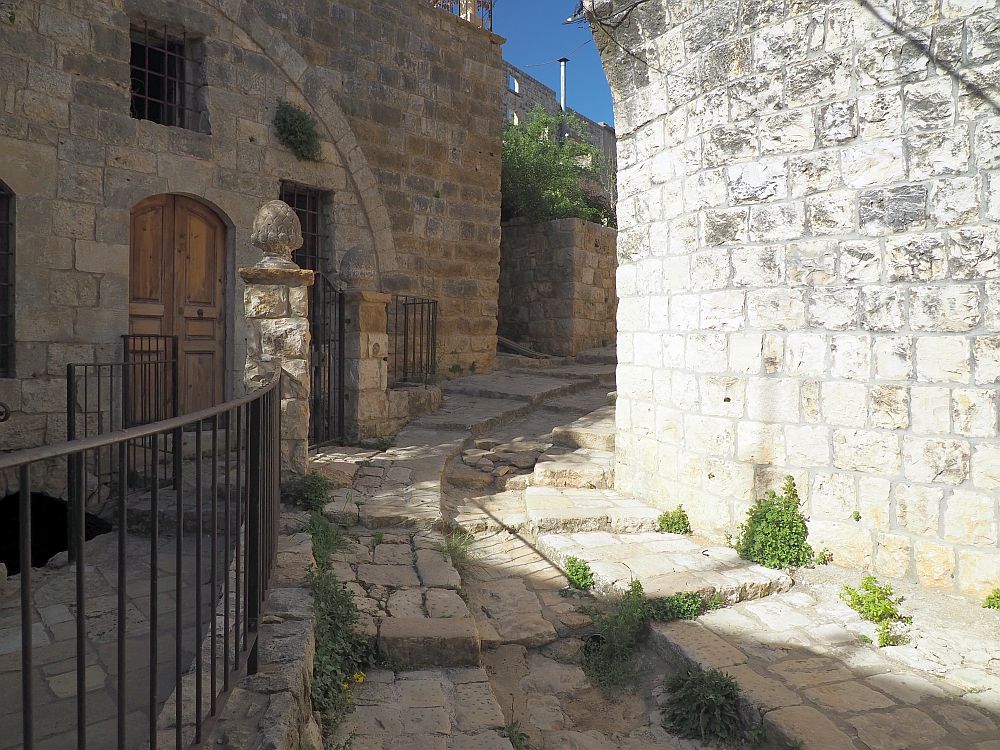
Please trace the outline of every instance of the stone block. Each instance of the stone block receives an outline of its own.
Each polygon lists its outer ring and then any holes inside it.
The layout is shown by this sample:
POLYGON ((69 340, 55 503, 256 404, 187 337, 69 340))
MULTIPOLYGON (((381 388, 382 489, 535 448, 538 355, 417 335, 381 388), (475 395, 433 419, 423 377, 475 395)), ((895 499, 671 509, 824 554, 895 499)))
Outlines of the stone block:
POLYGON ((472 618, 389 618, 383 621, 379 629, 378 644, 379 651, 392 663, 409 668, 479 666, 479 638, 472 618))

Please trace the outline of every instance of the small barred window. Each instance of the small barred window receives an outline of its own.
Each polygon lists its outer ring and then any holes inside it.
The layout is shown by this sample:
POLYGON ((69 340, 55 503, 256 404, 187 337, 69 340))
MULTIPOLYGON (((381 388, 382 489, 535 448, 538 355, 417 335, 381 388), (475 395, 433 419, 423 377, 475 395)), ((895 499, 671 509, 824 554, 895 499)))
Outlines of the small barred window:
POLYGON ((207 113, 204 106, 201 44, 186 38, 186 34, 171 34, 166 27, 151 27, 145 23, 131 27, 131 116, 137 119, 149 120, 163 125, 179 127, 209 133, 207 113))

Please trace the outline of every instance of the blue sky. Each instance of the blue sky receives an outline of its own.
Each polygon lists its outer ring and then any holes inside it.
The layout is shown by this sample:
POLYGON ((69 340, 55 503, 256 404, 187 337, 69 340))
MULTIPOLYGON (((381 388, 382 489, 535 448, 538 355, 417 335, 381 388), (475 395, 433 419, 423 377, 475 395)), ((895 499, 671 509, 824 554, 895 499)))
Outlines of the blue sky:
POLYGON ((503 48, 505 59, 559 93, 559 64, 553 61, 564 56, 571 58, 568 66, 567 105, 596 121, 614 122, 610 92, 589 28, 585 26, 562 24, 577 5, 575 0, 496 0, 493 21, 494 32, 508 39, 503 48))

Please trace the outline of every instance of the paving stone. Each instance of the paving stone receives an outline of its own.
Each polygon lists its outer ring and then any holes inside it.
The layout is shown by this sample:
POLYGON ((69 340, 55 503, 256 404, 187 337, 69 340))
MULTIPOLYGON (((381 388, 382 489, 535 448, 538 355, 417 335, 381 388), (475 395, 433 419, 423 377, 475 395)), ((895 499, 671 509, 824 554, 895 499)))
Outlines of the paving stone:
POLYGON ((997 723, 991 718, 975 708, 955 702, 932 705, 926 708, 927 712, 940 723, 961 735, 992 734, 997 731, 997 723))
POLYGON ((447 589, 429 589, 425 595, 425 604, 428 616, 435 618, 471 617, 469 609, 464 600, 454 591, 447 589))
POLYGON ((429 549, 419 549, 416 553, 416 563, 420 578, 424 586, 456 589, 461 586, 461 577, 449 560, 441 551, 429 549))
POLYGON ((888 673, 871 676, 867 679, 868 683, 902 702, 910 704, 917 704, 930 699, 942 697, 946 695, 945 691, 927 679, 919 675, 906 673, 888 673))
POLYGON ((766 710, 802 704, 802 700, 799 694, 788 689, 784 684, 777 680, 763 675, 745 664, 724 667, 722 670, 738 681, 741 690, 754 705, 766 710))
POLYGON ((423 593, 418 589, 399 589, 389 594, 386 606, 389 616, 395 618, 418 618, 426 616, 423 606, 423 593))
POLYGON ((840 713, 853 712, 861 712, 890 707, 896 704, 883 694, 866 687, 858 681, 851 681, 827 684, 807 689, 803 692, 806 697, 823 707, 840 713))
POLYGON ((825 657, 816 657, 812 658, 787 660, 769 666, 771 672, 780 676, 796 687, 809 687, 821 684, 849 680, 853 677, 852 673, 836 660, 825 657))
POLYGON ((790 741, 798 740, 802 742, 803 750, 857 750, 849 736, 838 728, 832 721, 815 709, 807 706, 790 706, 767 712, 764 716, 765 732, 772 737, 774 732, 790 741))
POLYGON ((487 731, 474 734, 456 734, 448 739, 448 750, 512 750, 512 746, 509 740, 501 736, 499 732, 493 731, 487 731))
POLYGON ((654 646, 662 653, 679 658, 685 662, 699 664, 707 668, 722 668, 744 663, 748 660, 741 651, 696 622, 681 621, 662 623, 652 623, 651 630, 654 646))
POLYGON ((454 710, 457 727, 460 732, 473 733, 488 729, 495 729, 503 727, 505 723, 504 717, 488 682, 476 682, 456 686, 454 710))
POLYGON ((557 636, 554 626, 543 616, 537 596, 528 590, 521 578, 506 578, 490 582, 487 586, 474 589, 471 598, 477 619, 486 619, 496 631, 503 642, 535 647, 554 641, 557 636))
POLYGON ((932 746, 947 736, 946 730, 922 711, 909 707, 904 707, 891 712, 861 715, 850 718, 849 722, 856 728, 859 738, 872 750, 908 750, 913 747, 932 746))
POLYGON ((561 663, 551 659, 537 655, 529 655, 527 662, 529 673, 521 680, 520 687, 525 693, 536 693, 544 695, 554 695, 572 693, 586 689, 590 685, 583 671, 579 666, 561 663))
POLYGON ((413 561, 413 553, 410 548, 409 544, 395 544, 383 543, 375 546, 374 551, 373 560, 374 564, 381 565, 412 565, 413 561))
POLYGON ((414 568, 410 565, 386 565, 362 564, 358 566, 357 576, 358 580, 367 584, 374 584, 392 587, 420 587, 420 581, 414 568))
POLYGON ((448 713, 444 707, 425 707, 421 708, 409 707, 404 711, 400 712, 401 733, 407 735, 422 735, 431 734, 446 735, 451 733, 451 723, 448 713))

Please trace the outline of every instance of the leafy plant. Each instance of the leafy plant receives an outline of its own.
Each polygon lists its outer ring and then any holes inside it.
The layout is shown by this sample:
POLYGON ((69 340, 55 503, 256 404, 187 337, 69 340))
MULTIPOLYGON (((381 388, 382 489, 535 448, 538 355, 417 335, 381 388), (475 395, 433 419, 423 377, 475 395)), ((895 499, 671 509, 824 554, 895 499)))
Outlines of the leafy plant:
POLYGON ((852 514, 852 519, 856 522, 860 522, 861 518, 861 514, 858 510, 854 510, 852 514))
POLYGON ((380 531, 376 531, 373 535, 373 544, 376 546, 382 544, 384 539, 384 532, 380 531))
POLYGON ((290 150, 299 161, 321 161, 321 150, 319 137, 316 128, 316 121, 306 110, 283 100, 277 105, 273 121, 279 142, 290 150))
POLYGON ((459 363, 454 363, 449 367, 449 371, 454 374, 461 374, 464 370, 463 366, 459 363))
POLYGON ((330 500, 330 490, 332 486, 332 482, 324 476, 316 473, 309 473, 294 478, 284 483, 281 490, 283 500, 287 503, 310 510, 321 510, 330 500))
POLYGON ((582 122, 575 116, 555 117, 536 107, 520 124, 508 123, 503 132, 502 161, 502 219, 521 217, 536 221, 575 217, 610 225, 614 224, 614 212, 611 206, 588 194, 583 187, 587 180, 607 183, 607 169, 602 155, 597 148, 575 137, 573 133, 583 132, 582 122))
POLYGON ((574 556, 567 557, 565 565, 565 573, 571 584, 575 588, 582 590, 586 590, 594 587, 594 578, 589 563, 581 559, 574 556))
POLYGON ((983 607, 989 609, 1000 610, 1000 586, 991 592, 984 601, 983 607))
POLYGON ((646 631, 649 612, 640 581, 632 581, 628 589, 612 606, 608 612, 595 612, 593 616, 595 632, 585 644, 584 651, 583 669, 591 683, 608 698, 612 698, 633 680, 635 671, 635 650, 646 631))
POLYGON ((685 738, 698 739, 704 742, 715 742, 734 747, 740 738, 741 724, 739 714, 740 691, 735 679, 718 670, 695 668, 672 678, 667 685, 671 694, 664 709, 663 723, 665 728, 685 738))
POLYGON ((873 641, 869 635, 865 634, 858 634, 858 639, 859 643, 866 645, 872 645, 873 641))
POLYGON ((701 595, 691 592, 681 592, 670 596, 651 600, 648 603, 648 608, 651 619, 659 621, 667 621, 679 619, 695 619, 708 608, 708 603, 701 595))
POLYGON ((800 501, 792 476, 787 476, 781 496, 771 489, 749 509, 746 522, 742 526, 735 548, 741 557, 771 568, 803 567, 812 564, 814 557, 812 549, 806 541, 808 530, 805 519, 800 508, 800 501))
POLYGON ((814 560, 814 565, 827 565, 833 562, 834 557, 833 552, 826 547, 822 547, 816 554, 814 560))
POLYGON ((665 511, 659 516, 657 520, 659 531, 666 533, 683 534, 691 534, 692 530, 688 515, 681 505, 671 511, 665 511))
POLYGON ((514 750, 530 750, 529 738, 522 728, 519 722, 513 721, 505 726, 501 731, 501 735, 509 739, 514 750))
POLYGON ((365 675, 362 670, 372 657, 371 645, 366 637, 357 632, 358 611, 351 594, 332 573, 329 557, 337 542, 343 540, 335 528, 319 514, 314 514, 310 524, 315 562, 310 578, 316 615, 316 643, 312 700, 314 708, 320 713, 325 727, 330 731, 337 725, 352 704, 354 689, 364 681, 365 675))
POLYGON ((890 584, 880 585, 874 576, 864 576, 858 589, 845 585, 840 597, 864 619, 877 624, 877 629, 879 646, 899 645, 906 642, 906 636, 898 631, 899 624, 908 624, 912 619, 902 615, 898 606, 902 598, 895 597, 890 584))
POLYGON ((388 437, 379 437, 373 440, 372 443, 375 448, 381 452, 385 452, 395 445, 396 439, 393 435, 388 437))

